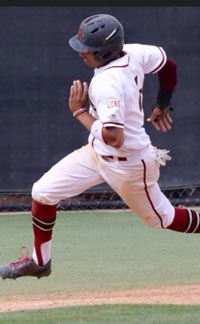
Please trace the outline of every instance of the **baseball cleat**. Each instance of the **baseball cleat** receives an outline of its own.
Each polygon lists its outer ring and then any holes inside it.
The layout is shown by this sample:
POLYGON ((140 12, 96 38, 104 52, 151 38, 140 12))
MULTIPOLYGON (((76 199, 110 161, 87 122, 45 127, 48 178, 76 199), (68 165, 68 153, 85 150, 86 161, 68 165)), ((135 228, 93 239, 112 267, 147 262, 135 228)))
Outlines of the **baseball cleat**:
POLYGON ((28 256, 28 250, 26 247, 22 247, 21 250, 25 248, 27 252, 26 255, 20 255, 18 261, 9 263, 4 265, 0 267, 0 277, 2 277, 2 279, 15 279, 20 277, 29 276, 37 277, 38 279, 42 277, 50 275, 51 271, 51 260, 46 264, 41 266, 36 264, 33 260, 33 259, 28 256))

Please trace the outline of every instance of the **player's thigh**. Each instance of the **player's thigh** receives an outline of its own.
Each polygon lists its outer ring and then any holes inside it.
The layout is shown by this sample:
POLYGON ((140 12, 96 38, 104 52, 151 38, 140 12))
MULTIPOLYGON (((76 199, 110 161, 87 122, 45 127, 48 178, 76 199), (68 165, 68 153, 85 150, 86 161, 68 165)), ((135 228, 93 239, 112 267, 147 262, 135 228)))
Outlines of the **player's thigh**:
POLYGON ((148 154, 148 155, 138 162, 128 165, 126 163, 112 164, 107 164, 106 182, 116 191, 126 204, 146 223, 151 227, 158 228, 167 227, 172 222, 174 211, 174 209, 170 202, 161 191, 157 181, 158 181, 160 172, 160 166, 155 160, 153 156, 148 154))
POLYGON ((102 177, 99 175, 97 165, 96 157, 92 150, 86 145, 68 155, 58 162, 37 181, 33 184, 32 193, 32 198, 42 203, 51 204, 55 204, 62 200, 70 197, 75 196, 86 190, 92 186, 102 183, 103 181, 102 177))

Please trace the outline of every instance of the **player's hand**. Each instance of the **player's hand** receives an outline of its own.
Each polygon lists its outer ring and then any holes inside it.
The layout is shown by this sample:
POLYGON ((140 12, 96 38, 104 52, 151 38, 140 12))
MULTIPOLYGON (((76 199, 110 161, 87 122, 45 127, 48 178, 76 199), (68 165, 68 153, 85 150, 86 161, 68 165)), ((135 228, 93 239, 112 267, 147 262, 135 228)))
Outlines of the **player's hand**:
POLYGON ((70 88, 69 103, 69 107, 71 112, 73 113, 75 112, 79 109, 83 107, 85 107, 86 104, 88 99, 88 86, 86 82, 82 82, 79 80, 74 80, 73 83, 70 88))
POLYGON ((162 111, 158 106, 154 106, 152 110, 152 112, 149 118, 147 118, 147 122, 151 122, 155 128, 156 130, 166 132, 172 129, 171 125, 173 121, 170 115, 170 108, 168 107, 166 108, 162 111))

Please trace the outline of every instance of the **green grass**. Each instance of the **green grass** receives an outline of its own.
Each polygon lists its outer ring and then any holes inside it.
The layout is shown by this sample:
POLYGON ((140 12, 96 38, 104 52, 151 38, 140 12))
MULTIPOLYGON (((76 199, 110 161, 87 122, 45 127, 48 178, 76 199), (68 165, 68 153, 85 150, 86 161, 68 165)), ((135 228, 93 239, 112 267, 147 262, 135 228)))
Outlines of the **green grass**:
POLYGON ((76 306, 64 308, 46 309, 31 311, 23 311, 0 314, 0 324, 23 324, 27 323, 36 324, 91 324, 166 324, 195 324, 199 323, 200 311, 200 307, 196 306, 186 306, 164 305, 154 305, 156 306, 148 305, 100 305, 96 306, 76 306))
MULTIPOLYGON (((129 211, 105 212, 99 211, 89 212, 77 212, 59 213, 53 235, 52 260, 52 273, 50 277, 39 280, 32 278, 20 278, 14 282, 10 280, 1 281, 0 296, 17 294, 38 294, 45 289, 45 293, 63 293, 68 294, 83 291, 105 291, 124 290, 136 288, 157 287, 163 285, 186 284, 199 283, 200 277, 200 262, 199 253, 200 239, 198 234, 191 235, 165 230, 155 230, 148 227, 129 211)), ((18 253, 20 245, 28 245, 32 254, 33 235, 32 231, 31 218, 29 214, 17 215, 0 215, 1 243, 0 264, 18 259, 18 253)))
MULTIPOLYGON (((17 295, 21 296, 55 294, 69 294, 81 292, 108 292, 122 290, 131 290, 140 288, 187 284, 199 284, 200 276, 200 265, 199 250, 200 238, 198 234, 186 234, 164 230, 156 230, 148 227, 130 211, 77 211, 73 212, 59 212, 53 235, 52 258, 52 276, 38 280, 34 278, 20 278, 16 280, 0 280, 0 297, 17 295)), ((146 324, 166 323, 197 324, 200 313, 199 306, 135 305, 105 305, 103 306, 78 306, 48 310, 24 311, 0 314, 0 323, 26 323, 31 317, 31 323, 103 323, 139 323, 146 324)), ((32 254, 32 247, 33 237, 30 212, 26 214, 0 214, 0 240, 1 244, 0 257, 0 265, 17 259, 20 246, 28 245, 32 254)))

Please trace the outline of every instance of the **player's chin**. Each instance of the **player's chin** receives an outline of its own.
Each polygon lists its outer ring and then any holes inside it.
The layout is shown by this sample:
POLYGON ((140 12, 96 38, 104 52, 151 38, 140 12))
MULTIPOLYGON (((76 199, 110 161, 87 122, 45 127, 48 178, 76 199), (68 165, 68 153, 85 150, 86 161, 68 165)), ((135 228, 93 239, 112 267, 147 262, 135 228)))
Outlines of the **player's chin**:
POLYGON ((95 62, 94 63, 89 61, 90 60, 88 60, 84 58, 83 60, 85 64, 89 67, 94 68, 97 66, 95 62))
POLYGON ((89 66, 91 66, 91 63, 85 58, 83 58, 84 63, 89 66))

